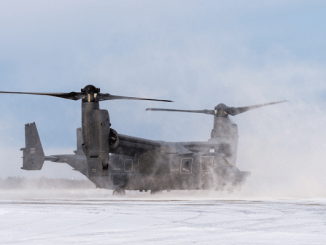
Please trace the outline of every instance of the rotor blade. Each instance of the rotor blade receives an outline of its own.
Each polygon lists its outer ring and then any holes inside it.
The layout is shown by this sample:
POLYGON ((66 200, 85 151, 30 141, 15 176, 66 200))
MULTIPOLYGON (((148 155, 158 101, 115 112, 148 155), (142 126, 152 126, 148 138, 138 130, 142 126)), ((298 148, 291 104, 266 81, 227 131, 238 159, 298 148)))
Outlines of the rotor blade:
POLYGON ((162 100, 156 99, 142 98, 134 97, 120 96, 108 94, 99 93, 97 96, 99 101, 112 100, 116 100, 120 99, 127 100, 145 100, 152 101, 169 102, 174 102, 170 100, 162 100))
POLYGON ((199 113, 213 115, 215 114, 215 111, 213 110, 182 110, 170 109, 154 108, 147 108, 146 111, 167 111, 178 112, 182 112, 199 113))
POLYGON ((78 100, 82 98, 83 98, 84 94, 78 92, 62 93, 39 93, 21 92, 12 92, 0 91, 0 93, 15 94, 22 94, 35 95, 39 95, 52 96, 67 99, 74 100, 78 100))
POLYGON ((242 107, 229 107, 227 111, 226 112, 230 115, 234 116, 250 110, 255 109, 266 106, 277 104, 281 103, 288 102, 287 100, 283 100, 283 101, 274 102, 263 104, 250 106, 242 107))

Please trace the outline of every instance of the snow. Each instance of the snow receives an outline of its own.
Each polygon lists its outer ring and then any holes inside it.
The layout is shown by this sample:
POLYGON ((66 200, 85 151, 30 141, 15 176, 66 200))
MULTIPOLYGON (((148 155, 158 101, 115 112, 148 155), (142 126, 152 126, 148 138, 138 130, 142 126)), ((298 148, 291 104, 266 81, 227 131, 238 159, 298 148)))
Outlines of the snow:
POLYGON ((25 198, 19 198, 21 193, 14 198, 7 193, 0 193, 0 244, 162 244, 322 244, 326 244, 326 199, 255 199, 199 198, 192 196, 171 199, 169 195, 156 196, 152 197, 148 194, 130 194, 125 197, 113 197, 102 192, 95 192, 85 197, 81 190, 77 192, 71 192, 71 198, 67 198, 68 192, 62 197, 41 193, 32 199, 25 198))

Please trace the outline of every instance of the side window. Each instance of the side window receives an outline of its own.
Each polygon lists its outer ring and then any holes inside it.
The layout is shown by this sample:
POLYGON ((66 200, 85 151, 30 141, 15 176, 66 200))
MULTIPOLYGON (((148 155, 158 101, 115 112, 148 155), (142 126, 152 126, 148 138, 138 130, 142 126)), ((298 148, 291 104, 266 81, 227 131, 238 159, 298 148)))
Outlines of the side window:
POLYGON ((133 169, 133 160, 131 159, 126 159, 124 162, 124 168, 125 172, 131 172, 133 169))
POLYGON ((214 156, 204 156, 202 157, 201 158, 201 171, 206 172, 211 171, 213 167, 214 156))
POLYGON ((192 172, 192 168, 193 158, 185 158, 181 159, 180 173, 183 174, 191 174, 192 172))

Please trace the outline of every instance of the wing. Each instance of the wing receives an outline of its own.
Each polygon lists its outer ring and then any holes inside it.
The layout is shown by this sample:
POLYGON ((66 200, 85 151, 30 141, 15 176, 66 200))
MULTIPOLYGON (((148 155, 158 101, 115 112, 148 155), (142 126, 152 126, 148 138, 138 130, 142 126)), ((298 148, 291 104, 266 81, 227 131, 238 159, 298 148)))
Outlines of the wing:
POLYGON ((119 141, 119 146, 114 149, 110 149, 110 153, 125 155, 130 156, 135 156, 135 154, 139 154, 139 155, 143 154, 147 152, 151 152, 155 151, 156 153, 169 154, 189 154, 193 153, 183 146, 183 145, 179 143, 159 141, 152 140, 141 138, 119 134, 118 133, 119 141))
POLYGON ((110 153, 119 154, 129 156, 133 156, 137 153, 138 154, 142 154, 148 151, 152 151, 161 147, 162 145, 163 144, 158 141, 150 140, 136 137, 119 134, 118 133, 119 141, 119 145, 118 147, 114 149, 110 149, 110 153))
POLYGON ((218 146, 220 142, 216 141, 196 141, 192 142, 177 142, 175 143, 185 148, 189 151, 194 152, 207 152, 211 149, 213 149, 218 146))

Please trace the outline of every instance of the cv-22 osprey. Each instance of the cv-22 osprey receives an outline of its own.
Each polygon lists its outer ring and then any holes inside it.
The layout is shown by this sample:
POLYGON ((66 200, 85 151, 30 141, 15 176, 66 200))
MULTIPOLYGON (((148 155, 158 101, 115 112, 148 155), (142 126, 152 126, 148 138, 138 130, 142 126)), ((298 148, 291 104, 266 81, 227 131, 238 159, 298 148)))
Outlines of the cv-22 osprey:
POLYGON ((118 96, 105 93, 100 93, 100 89, 89 84, 79 92, 61 93, 35 93, 13 92, 0 92, 1 93, 25 94, 53 96, 66 99, 82 101, 82 127, 77 129, 77 150, 72 154, 45 156, 35 123, 25 124, 25 147, 21 149, 23 153, 23 170, 41 170, 45 161, 66 163, 84 175, 99 188, 112 189, 114 194, 124 195, 126 190, 150 191, 156 193, 165 190, 203 190, 207 189, 220 190, 229 190, 241 186, 250 173, 245 171, 240 171, 236 166, 236 157, 238 138, 238 127, 227 116, 234 115, 263 106, 284 102, 284 101, 248 107, 227 107, 221 103, 214 110, 190 111, 214 115, 214 127, 209 141, 181 142, 168 142, 151 140, 129 136, 117 133, 111 126, 108 110, 100 110, 99 101, 118 99, 147 100, 172 102, 167 100, 146 99, 133 97, 118 96))

